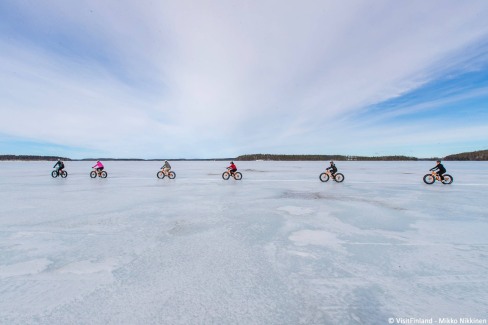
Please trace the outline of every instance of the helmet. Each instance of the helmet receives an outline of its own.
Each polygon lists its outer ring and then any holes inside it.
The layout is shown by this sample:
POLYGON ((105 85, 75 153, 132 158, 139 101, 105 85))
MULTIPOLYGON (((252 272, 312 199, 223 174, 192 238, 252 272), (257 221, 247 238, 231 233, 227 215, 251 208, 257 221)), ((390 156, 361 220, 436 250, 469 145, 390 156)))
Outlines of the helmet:
POLYGON ((167 160, 164 161, 167 162, 167 160))
POLYGON ((330 161, 330 164, 334 164, 334 162, 332 161, 330 161))
POLYGON ((229 163, 234 164, 234 162, 232 161, 229 163))

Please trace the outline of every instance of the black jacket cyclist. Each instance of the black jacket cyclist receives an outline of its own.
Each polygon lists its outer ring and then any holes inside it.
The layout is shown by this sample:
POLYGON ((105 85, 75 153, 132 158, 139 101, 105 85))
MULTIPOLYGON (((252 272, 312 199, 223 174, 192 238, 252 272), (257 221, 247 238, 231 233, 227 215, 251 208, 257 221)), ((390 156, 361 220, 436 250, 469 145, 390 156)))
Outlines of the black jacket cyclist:
POLYGON ((333 161, 330 161, 330 165, 331 165, 330 167, 326 168, 326 170, 330 170, 330 171, 333 177, 334 176, 335 178, 335 174, 338 170, 333 161))
POLYGON ((59 159, 53 167, 54 169, 55 167, 57 172, 58 172, 64 169, 65 168, 64 163, 60 160, 59 159))
POLYGON ((437 165, 430 169, 430 171, 435 171, 440 177, 443 182, 444 179, 443 174, 446 173, 446 170, 444 166, 442 165, 440 160, 436 160, 437 165))

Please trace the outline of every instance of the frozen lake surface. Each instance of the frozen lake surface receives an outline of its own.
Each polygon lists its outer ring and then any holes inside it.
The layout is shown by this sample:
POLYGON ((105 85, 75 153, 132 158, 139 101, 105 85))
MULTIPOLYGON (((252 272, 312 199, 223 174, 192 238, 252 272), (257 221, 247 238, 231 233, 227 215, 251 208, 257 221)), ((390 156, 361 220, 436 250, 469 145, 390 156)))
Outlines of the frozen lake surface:
POLYGON ((328 164, 317 162, 236 162, 244 180, 222 180, 221 176, 228 162, 176 162, 171 163, 177 176, 174 180, 155 178, 162 162, 105 162, 108 179, 90 179, 88 175, 94 162, 67 162, 68 179, 51 178, 52 162, 0 162, 0 324, 387 324, 389 318, 488 317, 488 162, 445 162, 448 173, 454 176, 453 185, 425 185, 421 179, 434 162, 338 162, 339 171, 345 174, 345 183, 320 182, 318 176, 328 164))

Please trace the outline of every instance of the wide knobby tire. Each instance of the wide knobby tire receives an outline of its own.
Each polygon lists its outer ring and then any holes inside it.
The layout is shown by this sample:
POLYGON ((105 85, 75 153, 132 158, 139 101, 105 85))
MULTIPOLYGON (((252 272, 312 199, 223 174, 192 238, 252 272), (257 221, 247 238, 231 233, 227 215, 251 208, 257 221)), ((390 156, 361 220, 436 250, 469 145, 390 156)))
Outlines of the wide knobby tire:
POLYGON ((175 172, 171 171, 168 173, 168 176, 170 179, 174 179, 176 176, 175 172))
POLYGON ((157 173, 157 178, 162 179, 166 176, 165 175, 164 172, 160 171, 157 173))
POLYGON ((452 176, 448 174, 444 174, 443 177, 444 177, 444 181, 441 182, 444 184, 451 184, 453 182, 453 178, 452 176))
POLYGON ((90 174, 91 179, 92 178, 96 178, 97 176, 97 172, 95 171, 91 171, 90 174))
POLYGON ((427 184, 433 184, 435 181, 435 179, 433 175, 431 174, 426 174, 425 176, 424 174, 423 181, 427 184))
POLYGON ((101 178, 107 178, 108 175, 106 171, 102 171, 100 175, 101 178))
POLYGON ((61 174, 62 179, 63 178, 66 178, 68 175, 67 171, 65 171, 63 170, 61 174))
POLYGON ((319 176, 320 181, 325 182, 327 182, 329 179, 329 175, 326 173, 321 173, 319 176))
POLYGON ((336 173, 334 179, 335 181, 339 183, 344 181, 344 175, 341 173, 336 173))
POLYGON ((228 180, 230 176, 230 173, 229 172, 225 172, 222 174, 222 178, 225 180, 228 180))
POLYGON ((58 177, 58 172, 56 171, 52 171, 51 176, 54 178, 58 177))
POLYGON ((241 180, 242 178, 242 174, 239 172, 235 172, 234 174, 234 178, 237 180, 241 180))

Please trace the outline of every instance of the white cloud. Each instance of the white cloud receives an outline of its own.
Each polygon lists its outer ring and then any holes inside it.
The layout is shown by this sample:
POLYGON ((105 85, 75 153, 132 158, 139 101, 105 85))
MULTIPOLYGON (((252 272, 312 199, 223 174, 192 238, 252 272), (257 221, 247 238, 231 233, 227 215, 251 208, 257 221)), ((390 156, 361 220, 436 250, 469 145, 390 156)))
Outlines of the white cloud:
MULTIPOLYGON (((332 131, 336 136, 353 141, 361 132, 349 127, 344 117, 359 111, 367 106, 405 93, 435 78, 454 63, 459 66, 467 57, 461 50, 487 37, 487 2, 428 1, 393 2, 389 1, 329 1, 281 2, 277 1, 229 2, 210 1, 188 1, 150 2, 90 1, 71 3, 55 1, 22 8, 44 36, 52 32, 66 33, 87 55, 79 57, 50 52, 50 45, 39 41, 0 39, 0 85, 3 89, 0 101, 0 133, 44 141, 60 138, 61 144, 95 149, 108 155, 153 157, 163 155, 197 157, 227 156, 257 151, 270 152, 281 148, 290 152, 322 152, 332 131), (114 59, 107 62, 97 59, 97 54, 114 59)), ((369 133, 380 146, 382 139, 373 129, 369 133)))

